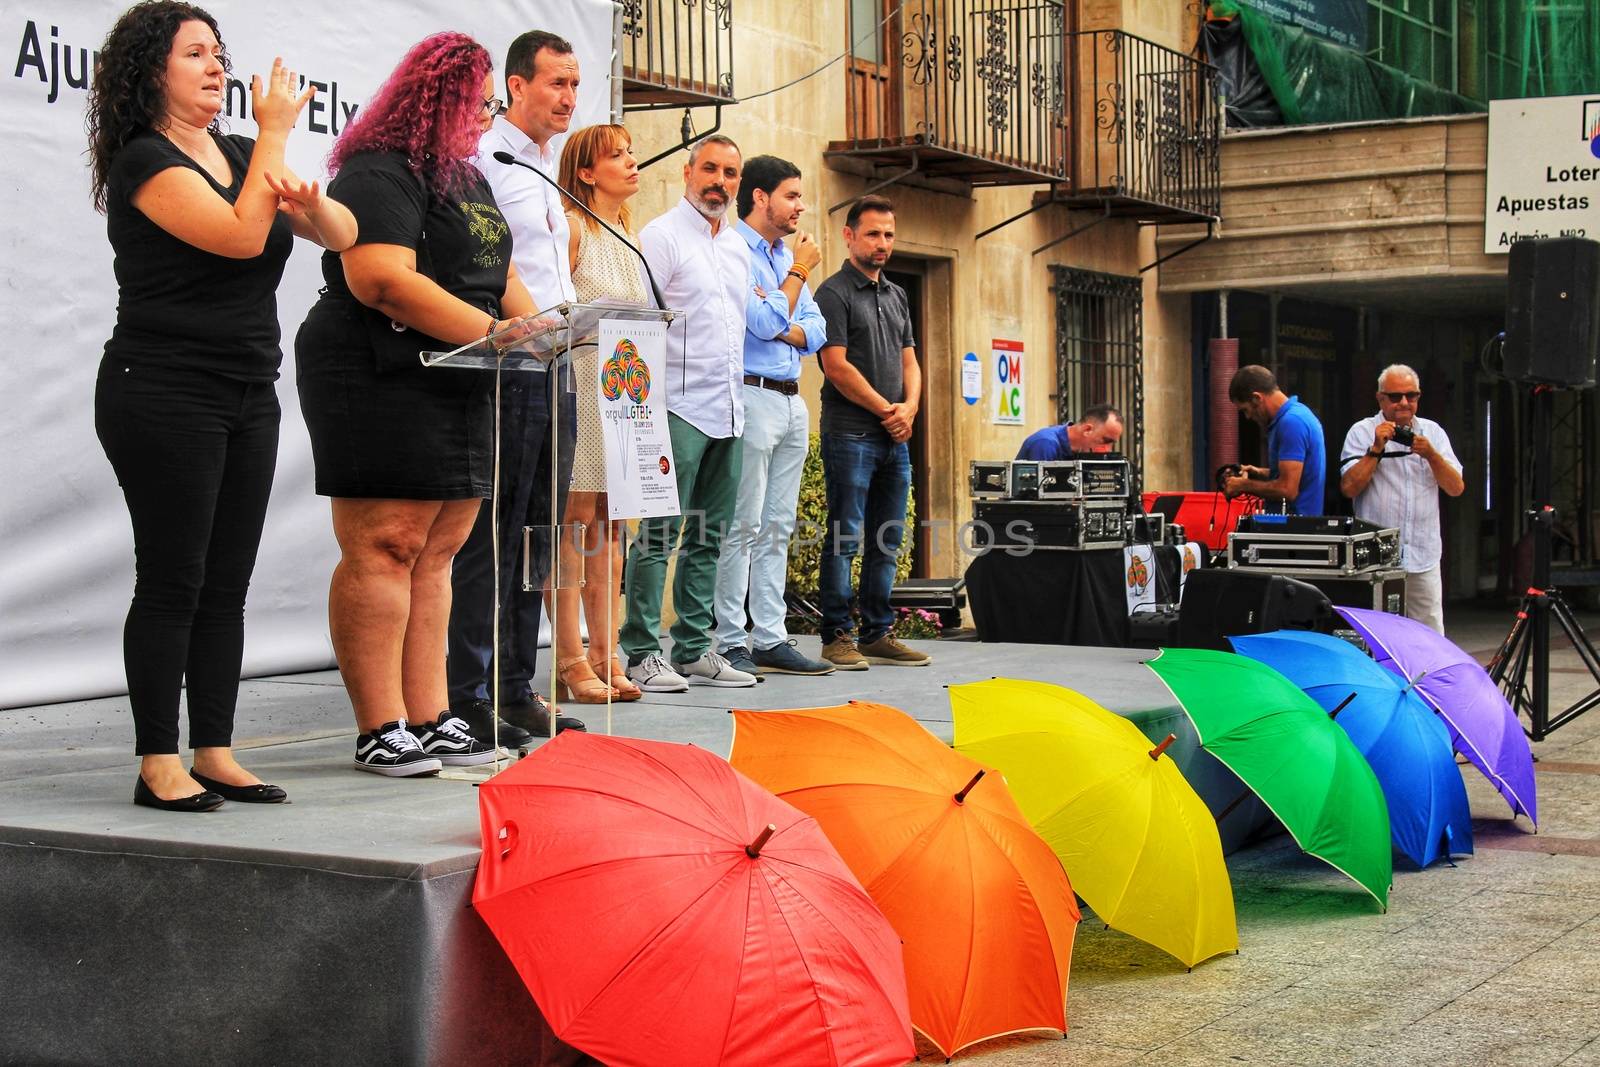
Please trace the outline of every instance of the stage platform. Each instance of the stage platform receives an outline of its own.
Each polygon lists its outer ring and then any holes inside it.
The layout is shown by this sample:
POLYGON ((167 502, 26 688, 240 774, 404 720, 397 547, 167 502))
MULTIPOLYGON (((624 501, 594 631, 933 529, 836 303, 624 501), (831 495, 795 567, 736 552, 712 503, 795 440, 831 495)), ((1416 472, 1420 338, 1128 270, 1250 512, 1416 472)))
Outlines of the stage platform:
MULTIPOLYGON (((536 1063, 540 1028, 532 1001, 469 904, 478 851, 475 787, 470 775, 397 781, 352 769, 354 729, 338 674, 325 672, 243 682, 236 740, 244 763, 291 794, 287 806, 229 805, 207 816, 175 816, 131 805, 135 766, 125 697, 0 712, 0 987, 7 990, 8 1025, 0 1028, 0 1063, 536 1063)), ((1172 754, 1218 812, 1243 788, 1195 744, 1193 732, 1165 686, 1142 663, 1149 651, 945 641, 916 643, 935 658, 927 668, 880 667, 819 678, 772 676, 753 689, 699 688, 612 707, 610 726, 619 735, 692 743, 726 756, 732 738, 731 708, 774 709, 870 700, 899 706, 948 741, 952 733, 945 685, 1004 675, 1062 683, 1133 719, 1154 741, 1177 732, 1172 754)), ((1221 829, 1230 850, 1261 827, 1264 814, 1253 798, 1227 817, 1221 829)), ((594 733, 606 730, 606 708, 573 706, 594 733)), ((584 901, 552 901, 582 923, 584 901)), ((800 638, 801 651, 817 654, 816 638, 800 638)))

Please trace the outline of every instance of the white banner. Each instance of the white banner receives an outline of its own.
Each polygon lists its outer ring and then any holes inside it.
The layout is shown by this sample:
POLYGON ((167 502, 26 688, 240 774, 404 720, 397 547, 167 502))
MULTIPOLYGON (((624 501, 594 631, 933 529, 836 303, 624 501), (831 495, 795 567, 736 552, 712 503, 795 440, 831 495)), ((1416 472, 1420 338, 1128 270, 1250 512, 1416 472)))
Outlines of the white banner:
POLYGON ((601 319, 598 332, 597 376, 591 387, 596 391, 605 448, 609 518, 614 520, 678 515, 680 508, 665 396, 655 385, 665 381, 667 322, 601 319))
MULTIPOLYGON (((126 4, 92 0, 40 0, 0 6, 0 37, 9 49, 0 94, 0 180, 7 206, 0 218, 0 312, 9 355, 0 365, 0 449, 7 466, 0 518, 0 708, 125 692, 120 635, 133 584, 131 530, 121 494, 93 430, 93 395, 98 361, 114 321, 117 294, 104 219, 92 210, 85 153, 84 110, 91 57, 126 4)), ((320 87, 288 142, 289 165, 302 177, 321 177, 333 140, 412 43, 445 28, 471 33, 494 53, 498 83, 505 50, 516 34, 537 27, 559 32, 574 44, 583 77, 574 127, 608 120, 614 8, 610 0, 520 0, 471 6, 445 0, 306 6, 288 19, 280 8, 218 0, 204 5, 217 19, 232 60, 225 130, 254 136, 255 124, 246 115, 249 75, 269 71, 274 55, 320 87)), ((309 447, 296 396, 292 338, 321 285, 318 248, 298 240, 277 294, 285 359, 278 389, 283 415, 278 471, 247 610, 245 672, 252 675, 331 666, 326 627, 326 592, 336 553, 327 502, 314 495, 309 447)))
POLYGON ((1485 253, 1507 253, 1516 240, 1564 237, 1600 238, 1600 96, 1600 92, 1581 96, 1496 100, 1489 104, 1485 221, 1485 253))
POLYGON ((1158 604, 1181 604, 1182 588, 1190 571, 1204 565, 1206 550, 1200 542, 1189 542, 1174 549, 1178 554, 1179 566, 1177 589, 1166 589, 1166 581, 1157 569, 1156 547, 1148 544, 1129 545, 1124 548, 1123 578, 1128 611, 1131 615, 1136 609, 1151 608, 1158 604))
POLYGON ((1124 547, 1124 588, 1127 601, 1127 610, 1129 614, 1140 608, 1151 607, 1163 601, 1158 595, 1159 576, 1155 559, 1155 547, 1149 544, 1136 544, 1124 547))

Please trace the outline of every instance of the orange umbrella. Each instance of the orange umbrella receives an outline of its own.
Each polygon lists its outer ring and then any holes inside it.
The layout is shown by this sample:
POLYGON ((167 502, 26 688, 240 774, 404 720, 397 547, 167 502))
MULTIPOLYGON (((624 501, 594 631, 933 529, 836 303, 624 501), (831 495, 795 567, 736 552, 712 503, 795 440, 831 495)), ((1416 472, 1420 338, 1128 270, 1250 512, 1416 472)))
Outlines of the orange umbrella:
POLYGON ((1080 914, 1061 863, 1019 810, 999 773, 958 754, 901 711, 877 703, 853 702, 842 706, 762 712, 735 710, 734 767, 815 819, 903 941, 913 1026, 947 1054, 993 1036, 1034 1029, 1066 1030, 1065 1001, 1073 939, 1080 914))

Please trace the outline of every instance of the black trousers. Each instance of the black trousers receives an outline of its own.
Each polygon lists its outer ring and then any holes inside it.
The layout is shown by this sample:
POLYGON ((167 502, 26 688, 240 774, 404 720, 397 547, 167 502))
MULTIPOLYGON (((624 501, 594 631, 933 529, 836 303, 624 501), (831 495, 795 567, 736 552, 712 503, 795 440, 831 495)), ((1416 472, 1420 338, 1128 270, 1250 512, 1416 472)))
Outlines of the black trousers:
POLYGON ((122 488, 132 522, 135 550, 135 589, 124 630, 124 659, 138 755, 177 754, 179 694, 187 680, 190 748, 230 746, 242 660, 244 603, 261 536, 276 463, 280 410, 273 383, 239 381, 199 371, 130 363, 108 355, 101 364, 95 399, 95 428, 122 488))
MULTIPOLYGON (((508 372, 503 375, 501 394, 499 521, 500 561, 500 679, 502 700, 517 701, 536 688, 538 638, 543 608, 542 590, 549 573, 553 546, 549 527, 562 521, 571 474, 576 428, 576 398, 560 380, 568 375, 508 372), (527 568, 533 590, 523 591, 523 528, 539 527, 527 568), (561 433, 550 433, 556 388, 562 389, 559 399, 561 433), (556 509, 550 507, 552 467, 556 478, 556 509)), ((486 501, 465 544, 454 559, 452 570, 452 604, 448 630, 447 694, 452 707, 489 698, 492 674, 494 572, 492 507, 486 501)))

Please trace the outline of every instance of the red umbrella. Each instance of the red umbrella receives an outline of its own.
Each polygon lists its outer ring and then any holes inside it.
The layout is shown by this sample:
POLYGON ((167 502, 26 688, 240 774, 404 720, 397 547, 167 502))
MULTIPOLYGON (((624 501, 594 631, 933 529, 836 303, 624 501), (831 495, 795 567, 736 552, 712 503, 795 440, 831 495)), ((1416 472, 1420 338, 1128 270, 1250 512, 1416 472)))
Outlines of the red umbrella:
POLYGON ((685 745, 566 732, 481 786, 480 811, 484 848, 472 901, 522 976, 557 1037, 610 1064, 892 1065, 906 1063, 914 1054, 900 941, 814 821, 703 750, 685 745))

